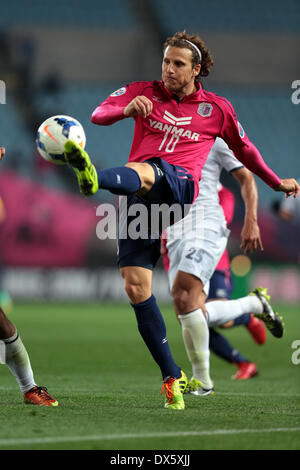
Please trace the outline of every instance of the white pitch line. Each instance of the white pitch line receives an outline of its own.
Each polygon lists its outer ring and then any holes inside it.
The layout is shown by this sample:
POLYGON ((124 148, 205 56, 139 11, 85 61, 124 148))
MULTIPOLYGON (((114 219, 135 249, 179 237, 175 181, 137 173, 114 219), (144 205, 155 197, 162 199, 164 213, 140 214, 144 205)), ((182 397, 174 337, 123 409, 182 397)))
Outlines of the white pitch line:
MULTIPOLYGON (((245 396, 268 396, 269 398, 269 394, 266 392, 267 393, 259 392, 219 392, 215 391, 216 395, 227 395, 232 396, 230 395, 245 396)), ((273 396, 284 397, 300 397, 300 394, 298 393, 272 393, 272 398, 273 396)))
MULTIPOLYGON (((268 392, 233 392, 228 392, 216 391, 215 396, 227 395, 230 396, 269 396, 268 392)), ((276 396, 277 397, 300 397, 300 393, 272 393, 272 397, 276 396)), ((92 389, 72 389, 72 395, 77 393, 86 394, 90 394, 92 389)), ((19 390, 15 387, 0 387, 0 391, 16 391, 19 390)), ((70 393, 70 390, 63 388, 55 388, 56 393, 70 393)), ((108 392, 106 391, 94 389, 93 392, 95 394, 105 394, 108 392)))
POLYGON ((261 433, 284 432, 300 432, 300 427, 296 427, 294 428, 279 428, 257 429, 222 429, 211 431, 196 431, 176 432, 154 433, 148 433, 140 434, 142 433, 114 434, 105 434, 81 436, 62 436, 38 438, 14 439, 0 439, 0 446, 32 445, 33 444, 52 444, 64 442, 102 441, 107 440, 139 439, 142 438, 147 439, 156 438, 175 437, 194 436, 198 437, 205 436, 209 436, 226 435, 255 433, 259 434, 261 433))

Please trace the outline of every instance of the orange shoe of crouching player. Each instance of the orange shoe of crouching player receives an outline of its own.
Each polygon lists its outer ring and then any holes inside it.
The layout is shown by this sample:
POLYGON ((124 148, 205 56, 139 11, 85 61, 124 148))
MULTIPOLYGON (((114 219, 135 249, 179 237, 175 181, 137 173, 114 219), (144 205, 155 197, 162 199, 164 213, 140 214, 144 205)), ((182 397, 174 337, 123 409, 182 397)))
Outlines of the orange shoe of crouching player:
POLYGON ((267 338, 267 332, 264 323, 253 315, 251 315, 251 318, 249 323, 246 327, 253 339, 256 343, 261 345, 265 343, 267 338))
POLYGON ((58 406, 58 402, 54 397, 50 396, 48 392, 46 387, 34 386, 36 387, 34 387, 24 394, 24 402, 25 404, 29 404, 43 406, 58 406))
POLYGON ((232 376, 232 379, 237 380, 242 380, 249 379, 257 375, 258 375, 258 371, 257 367, 255 363, 247 362, 242 362, 235 365, 238 367, 236 374, 232 376))

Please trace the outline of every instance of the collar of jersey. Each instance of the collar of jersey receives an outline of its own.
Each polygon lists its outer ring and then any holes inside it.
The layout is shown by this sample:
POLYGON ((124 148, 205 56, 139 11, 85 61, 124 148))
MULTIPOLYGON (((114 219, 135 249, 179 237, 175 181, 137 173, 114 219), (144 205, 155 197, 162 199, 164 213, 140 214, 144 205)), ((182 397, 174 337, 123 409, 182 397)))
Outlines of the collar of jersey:
MULTIPOLYGON (((183 99, 179 102, 181 103, 189 101, 194 101, 194 100, 198 101, 202 96, 202 90, 203 92, 202 85, 198 82, 196 82, 196 86, 197 90, 191 94, 189 95, 185 95, 183 99)), ((174 96, 164 85, 163 81, 155 81, 155 82, 159 87, 162 92, 170 99, 175 99, 177 102, 177 100, 174 96)))

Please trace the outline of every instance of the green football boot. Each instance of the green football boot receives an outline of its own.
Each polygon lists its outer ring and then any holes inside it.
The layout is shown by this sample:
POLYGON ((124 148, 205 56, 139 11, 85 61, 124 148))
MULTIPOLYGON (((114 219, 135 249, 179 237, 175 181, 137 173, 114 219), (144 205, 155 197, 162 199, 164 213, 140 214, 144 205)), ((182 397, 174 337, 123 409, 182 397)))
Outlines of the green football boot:
POLYGON ((90 158, 86 151, 80 147, 81 146, 72 140, 68 140, 64 146, 64 154, 66 161, 74 170, 76 174, 78 181, 80 191, 82 194, 87 196, 95 194, 99 190, 98 181, 98 177, 97 172, 94 166, 91 162, 90 158))
POLYGON ((177 379, 170 377, 164 381, 163 386, 162 384, 161 395, 165 389, 166 395, 165 408, 177 410, 181 410, 185 409, 185 404, 183 398, 183 393, 187 385, 188 380, 185 373, 181 370, 181 377, 177 379))
POLYGON ((187 394, 197 395, 202 396, 213 395, 215 394, 214 389, 215 388, 205 388, 203 383, 199 380, 193 377, 192 377, 190 381, 189 381, 184 393, 187 394))
POLYGON ((267 289, 262 287, 257 287, 248 295, 256 295, 262 303, 263 309, 263 313, 259 314, 255 314, 254 316, 263 321, 268 329, 274 337, 279 338, 283 337, 284 327, 283 318, 274 312, 270 303, 270 297, 267 292, 267 289))

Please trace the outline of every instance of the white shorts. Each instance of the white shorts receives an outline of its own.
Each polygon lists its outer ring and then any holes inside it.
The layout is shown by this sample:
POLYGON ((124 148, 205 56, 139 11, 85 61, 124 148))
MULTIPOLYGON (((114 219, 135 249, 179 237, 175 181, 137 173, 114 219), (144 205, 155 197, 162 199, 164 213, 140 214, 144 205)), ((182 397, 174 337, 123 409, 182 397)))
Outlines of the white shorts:
POLYGON ((201 231, 201 235, 197 234, 194 238, 173 240, 171 243, 167 243, 169 262, 169 266, 168 277, 170 290, 171 290, 178 270, 182 271, 193 275, 200 279, 205 287, 205 292, 208 293, 209 285, 209 281, 212 276, 219 261, 226 247, 230 231, 222 225, 218 230, 214 230, 206 228, 201 231))

